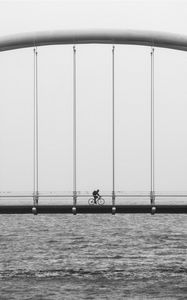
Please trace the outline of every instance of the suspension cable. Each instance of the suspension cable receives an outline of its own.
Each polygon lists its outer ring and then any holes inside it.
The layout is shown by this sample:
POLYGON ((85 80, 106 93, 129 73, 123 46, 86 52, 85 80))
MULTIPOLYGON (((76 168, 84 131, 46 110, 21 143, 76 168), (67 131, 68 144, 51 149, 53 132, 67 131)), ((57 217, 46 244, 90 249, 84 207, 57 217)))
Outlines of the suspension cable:
POLYGON ((34 163, 33 161, 34 167, 33 177, 34 193, 34 205, 38 204, 38 54, 36 46, 34 49, 34 144, 34 163))
POLYGON ((76 48, 77 47, 73 46, 73 205, 76 206, 77 198, 77 193, 76 188, 77 190, 76 183, 77 185, 76 180, 77 165, 76 160, 76 138, 77 140, 76 133, 76 48))
POLYGON ((113 46, 112 49, 112 171, 112 204, 114 207, 115 203, 115 46, 113 46))
POLYGON ((155 200, 154 194, 155 190, 155 169, 155 161, 154 144, 154 123, 154 48, 152 48, 151 51, 151 188, 150 186, 151 193, 150 191, 151 204, 154 204, 155 200))

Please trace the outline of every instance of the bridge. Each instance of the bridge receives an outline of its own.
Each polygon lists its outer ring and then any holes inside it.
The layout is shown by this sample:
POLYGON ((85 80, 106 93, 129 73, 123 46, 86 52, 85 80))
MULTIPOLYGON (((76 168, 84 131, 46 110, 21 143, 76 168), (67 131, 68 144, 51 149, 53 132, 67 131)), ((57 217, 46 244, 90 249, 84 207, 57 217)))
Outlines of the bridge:
POLYGON ((154 51, 155 47, 173 49, 183 51, 187 51, 187 37, 185 36, 168 33, 145 31, 119 30, 82 30, 64 31, 53 31, 18 34, 0 38, 0 52, 13 50, 21 48, 33 47, 34 64, 33 68, 34 78, 33 82, 34 90, 34 114, 33 123, 34 145, 33 174, 33 192, 27 193, 0 192, 0 199, 13 199, 17 198, 32 199, 33 203, 30 205, 0 205, 0 213, 31 213, 35 214, 40 213, 109 213, 113 214, 118 213, 187 213, 187 204, 183 204, 179 205, 175 204, 165 205, 155 203, 158 198, 187 198, 187 193, 174 192, 160 193, 155 190, 155 157, 154 153, 155 147, 155 141, 154 137, 155 133, 154 110, 154 51), (102 193, 102 196, 111 199, 111 203, 101 206, 97 205, 91 206, 87 204, 81 204, 79 199, 92 197, 91 192, 87 192, 77 191, 77 112, 76 89, 76 44, 112 44, 112 50, 111 54, 112 66, 112 133, 112 184, 111 191, 102 193), (119 45, 139 45, 151 47, 150 55, 151 67, 151 92, 150 101, 151 105, 150 118, 150 155, 151 159, 150 164, 150 188, 149 192, 141 193, 135 192, 129 193, 120 191, 116 191, 115 172, 115 71, 115 45, 119 45), (72 192, 61 192, 57 193, 53 192, 39 192, 38 176, 38 117, 38 47, 50 45, 59 45, 61 44, 72 44, 73 76, 73 109, 72 113, 73 117, 73 169, 72 192), (144 198, 148 201, 146 205, 135 204, 131 205, 117 203, 119 198, 144 198), (53 205, 55 204, 45 205, 40 205, 40 198, 56 198, 60 199, 64 198, 68 199, 67 204, 53 205))

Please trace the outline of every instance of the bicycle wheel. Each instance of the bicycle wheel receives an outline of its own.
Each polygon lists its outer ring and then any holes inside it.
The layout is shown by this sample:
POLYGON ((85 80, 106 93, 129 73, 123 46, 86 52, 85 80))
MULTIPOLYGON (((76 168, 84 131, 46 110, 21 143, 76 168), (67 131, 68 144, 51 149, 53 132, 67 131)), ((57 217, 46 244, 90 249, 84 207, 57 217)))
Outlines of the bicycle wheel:
POLYGON ((94 205, 94 198, 90 198, 88 201, 89 206, 90 205, 94 205))
POLYGON ((104 205, 105 201, 103 198, 99 198, 98 201, 98 205, 104 205))

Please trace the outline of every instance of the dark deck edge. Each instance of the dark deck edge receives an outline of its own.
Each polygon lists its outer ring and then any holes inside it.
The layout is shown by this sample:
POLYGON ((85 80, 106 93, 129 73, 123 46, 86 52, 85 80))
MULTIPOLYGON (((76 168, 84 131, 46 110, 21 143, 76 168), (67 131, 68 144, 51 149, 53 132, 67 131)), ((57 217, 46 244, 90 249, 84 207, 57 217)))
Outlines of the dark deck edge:
MULTIPOLYGON (((36 208, 38 214, 72 214, 73 212, 72 210, 73 206, 71 205, 38 205, 36 208)), ((75 210, 74 210, 74 214, 112 214, 112 206, 110 205, 99 206, 77 205, 75 210)), ((115 213, 118 214, 134 214, 151 213, 151 205, 116 205, 115 208, 116 208, 115 213)), ((34 212, 32 210, 33 206, 29 205, 0 205, 0 214, 29 214, 34 212)), ((155 205, 156 209, 155 214, 187 214, 187 205, 155 205)))

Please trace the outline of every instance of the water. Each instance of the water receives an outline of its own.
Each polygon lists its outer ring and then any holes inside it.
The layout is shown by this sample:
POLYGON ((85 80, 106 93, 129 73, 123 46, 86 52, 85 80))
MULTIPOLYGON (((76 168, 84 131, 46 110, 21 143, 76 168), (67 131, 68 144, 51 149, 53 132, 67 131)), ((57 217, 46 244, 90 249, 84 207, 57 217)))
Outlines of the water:
POLYGON ((0 299, 43 299, 47 300, 62 299, 187 299, 187 219, 185 215, 88 215, 40 215, 36 216, 28 215, 1 215, 0 222, 0 299))

